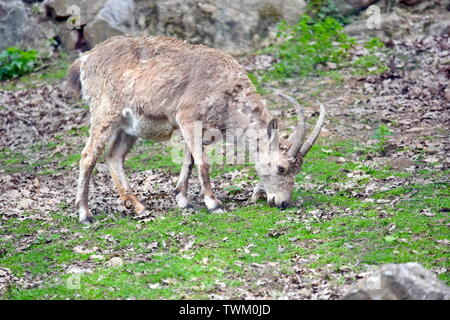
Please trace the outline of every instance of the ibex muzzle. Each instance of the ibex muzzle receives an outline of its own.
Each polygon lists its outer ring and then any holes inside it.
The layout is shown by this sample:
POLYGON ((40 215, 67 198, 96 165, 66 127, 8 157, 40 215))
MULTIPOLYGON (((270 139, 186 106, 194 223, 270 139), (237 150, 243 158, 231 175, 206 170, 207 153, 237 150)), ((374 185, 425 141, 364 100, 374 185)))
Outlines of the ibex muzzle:
POLYGON ((106 160, 121 200, 139 214, 146 208, 138 199, 129 185, 124 172, 124 160, 129 150, 139 137, 159 141, 169 139, 175 130, 180 130, 184 143, 184 159, 175 193, 176 202, 180 208, 192 207, 187 197, 188 182, 193 166, 197 166, 201 188, 201 197, 210 211, 223 211, 223 206, 212 191, 209 175, 209 165, 202 147, 196 148, 194 123, 201 121, 203 130, 214 129, 224 133, 229 130, 245 132, 254 127, 266 128, 257 135, 258 146, 255 165, 260 181, 255 188, 253 200, 265 195, 270 205, 284 208, 289 207, 295 176, 299 171, 304 157, 318 137, 324 122, 325 110, 322 104, 319 119, 309 138, 305 140, 305 121, 300 106, 293 98, 283 95, 299 112, 299 125, 288 140, 280 138, 277 121, 266 108, 243 69, 231 56, 217 50, 165 37, 146 37, 116 36, 98 45, 92 50, 83 54, 71 66, 68 77, 68 85, 90 104, 91 117, 90 134, 81 156, 76 205, 81 223, 90 223, 93 218, 88 206, 88 193, 90 176, 97 160, 108 146, 106 160))

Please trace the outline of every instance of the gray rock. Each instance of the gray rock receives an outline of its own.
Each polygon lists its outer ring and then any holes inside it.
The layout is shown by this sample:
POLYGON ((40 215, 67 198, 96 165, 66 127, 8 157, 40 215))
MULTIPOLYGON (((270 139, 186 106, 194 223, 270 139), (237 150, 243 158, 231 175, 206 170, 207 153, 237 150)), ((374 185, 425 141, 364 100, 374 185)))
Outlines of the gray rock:
POLYGON ((424 1, 422 0, 400 0, 400 3, 410 6, 414 6, 424 1))
POLYGON ((107 266, 112 267, 118 267, 123 265, 124 263, 123 259, 119 257, 113 257, 113 258, 109 260, 106 264, 107 266))
POLYGON ((62 20, 70 16, 70 13, 68 13, 68 9, 71 5, 75 5, 79 7, 80 11, 81 20, 81 24, 86 24, 90 21, 92 21, 101 9, 107 0, 45 0, 42 4, 45 10, 47 15, 51 17, 55 20, 62 20))
POLYGON ((20 0, 0 1, 0 51, 12 46, 16 46, 25 49, 43 49, 47 47, 46 38, 45 34, 38 25, 37 20, 29 15, 27 7, 20 0))
POLYGON ((283 0, 279 1, 269 0, 202 0, 89 0, 44 0, 43 5, 47 16, 51 18, 56 27, 56 33, 66 49, 72 49, 76 46, 80 47, 80 40, 87 41, 87 47, 91 47, 112 36, 120 34, 165 35, 185 39, 194 43, 201 43, 222 49, 229 52, 238 54, 267 45, 273 38, 276 24, 282 19, 286 19, 290 23, 295 23, 306 5, 304 0, 283 0), (82 30, 82 40, 79 33, 68 31, 65 20, 70 16, 67 9, 74 3, 80 10, 82 30))
POLYGON ((408 23, 407 19, 398 14, 401 11, 397 10, 398 12, 394 12, 381 14, 380 29, 369 29, 367 25, 367 20, 358 20, 346 26, 345 29, 346 33, 353 37, 362 38, 379 37, 382 41, 386 41, 390 39, 396 39, 401 37, 410 32, 410 26, 408 23))
POLYGON ((299 16, 303 11, 306 5, 305 1, 293 0, 283 0, 285 1, 280 1, 279 6, 281 15, 288 23, 293 24, 297 22, 298 22, 299 16))
POLYGON ((209 0, 198 1, 194 0, 181 1, 177 0, 152 0, 138 2, 139 12, 139 26, 144 33, 153 34, 162 34, 185 39, 195 43, 201 43, 238 54, 267 44, 266 40, 272 36, 275 25, 283 18, 287 19, 290 23, 296 22, 299 15, 303 12, 305 5, 304 0, 284 0, 280 1, 266 0, 221 0, 217 1, 209 0))
POLYGON ((135 33, 136 17, 136 6, 134 0, 82 0, 78 1, 66 0, 46 0, 43 4, 47 16, 51 18, 57 30, 56 32, 65 48, 70 50, 83 46, 92 47, 112 36, 123 34, 131 34, 135 33), (72 30, 68 27, 65 20, 71 17, 68 8, 74 4, 79 8, 80 18, 80 24, 83 28, 83 32, 81 33, 74 29, 72 30))
POLYGON ((61 42, 63 47, 67 49, 76 49, 78 46, 80 36, 79 35, 78 31, 75 29, 70 29, 68 28, 64 25, 59 25, 59 27, 57 30, 57 35, 59 38, 61 42))
POLYGON ((450 300, 450 288, 443 282, 439 280, 435 274, 416 263, 406 263, 404 264, 388 264, 383 266, 371 275, 361 280, 344 298, 346 300, 450 300))
POLYGON ((449 14, 447 13, 434 17, 434 22, 430 25, 428 27, 427 34, 437 36, 445 37, 450 35, 450 23, 449 14))
POLYGON ((135 13, 136 8, 135 4, 133 0, 107 0, 99 12, 94 20, 101 20, 105 21, 113 28, 123 33, 134 32, 135 24, 135 13))
POLYGON ((333 0, 333 1, 338 9, 343 13, 348 13, 356 11, 367 7, 379 0, 333 0))
POLYGON ((91 47, 113 36, 123 34, 135 34, 135 5, 133 0, 108 0, 104 5, 97 15, 92 21, 88 23, 84 29, 84 36, 87 42, 91 47))

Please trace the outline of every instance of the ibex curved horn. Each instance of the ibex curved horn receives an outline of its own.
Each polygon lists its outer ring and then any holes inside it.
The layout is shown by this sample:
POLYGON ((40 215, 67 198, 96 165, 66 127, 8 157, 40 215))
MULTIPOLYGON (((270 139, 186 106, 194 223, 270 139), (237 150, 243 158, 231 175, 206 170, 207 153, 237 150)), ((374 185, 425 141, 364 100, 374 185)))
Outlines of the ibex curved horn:
POLYGON ((319 118, 312 132, 305 143, 304 140, 306 132, 306 128, 304 114, 302 108, 298 102, 293 98, 289 96, 284 94, 280 94, 281 97, 289 101, 295 108, 299 116, 299 124, 291 135, 290 134, 289 140, 292 144, 291 148, 289 149, 288 154, 291 158, 295 158, 299 155, 303 157, 307 154, 310 149, 317 139, 320 133, 323 126, 326 112, 325 108, 318 100, 317 102, 320 107, 320 113, 319 118))
POLYGON ((283 98, 290 102, 295 108, 299 116, 299 125, 295 128, 294 132, 290 135, 288 140, 292 145, 288 152, 289 157, 296 158, 299 151, 303 144, 306 132, 306 128, 304 115, 303 110, 299 103, 293 98, 287 95, 283 94, 278 94, 283 98))
POLYGON ((302 157, 306 155, 312 146, 315 142, 319 135, 323 126, 326 112, 325 107, 318 100, 317 102, 320 107, 320 114, 316 124, 312 132, 306 141, 302 146, 300 150, 300 154, 302 157))

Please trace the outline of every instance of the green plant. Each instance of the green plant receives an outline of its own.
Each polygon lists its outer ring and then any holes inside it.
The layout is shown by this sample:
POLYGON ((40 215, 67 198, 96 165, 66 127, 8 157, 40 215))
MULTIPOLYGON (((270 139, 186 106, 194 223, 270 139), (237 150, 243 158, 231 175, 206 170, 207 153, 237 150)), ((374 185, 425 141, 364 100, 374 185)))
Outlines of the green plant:
POLYGON ((353 73, 357 75, 376 74, 380 74, 386 71, 388 68, 384 62, 383 62, 378 54, 385 45, 380 39, 376 38, 371 38, 364 43, 364 47, 369 50, 369 54, 356 59, 352 62, 352 66, 354 69, 353 73))
POLYGON ((265 94, 266 93, 260 81, 256 75, 254 73, 248 72, 247 74, 250 80, 256 89, 257 93, 261 94, 265 94))
POLYGON ((379 152, 383 156, 386 152, 386 146, 388 138, 388 136, 392 135, 392 133, 386 125, 382 124, 377 129, 374 135, 374 138, 378 141, 375 145, 375 150, 373 151, 379 152))
POLYGON ((268 76, 279 78, 301 76, 307 76, 316 73, 319 65, 325 65, 328 63, 338 64, 348 56, 349 50, 354 43, 354 40, 344 33, 343 28, 339 22, 333 18, 328 17, 321 20, 316 20, 306 15, 302 15, 297 24, 293 25, 288 25, 285 20, 279 23, 277 36, 284 41, 275 48, 277 51, 276 55, 279 61, 273 67, 268 76))
POLYGON ((358 75, 373 74, 378 74, 382 73, 387 70, 387 66, 386 66, 381 62, 380 58, 374 55, 370 55, 366 56, 363 56, 358 58, 353 61, 354 72, 353 73, 358 75))
POLYGON ((38 66, 39 62, 39 53, 35 50, 23 51, 16 47, 10 47, 0 53, 0 80, 4 80, 8 79, 17 78, 34 70, 38 66))
POLYGON ((238 193, 242 191, 242 188, 238 186, 232 185, 228 186, 223 189, 228 193, 233 195, 238 193))
POLYGON ((384 47, 385 46, 383 42, 378 38, 376 37, 374 37, 368 40, 364 43, 364 47, 370 50, 380 49, 384 47))
POLYGON ((310 16, 319 21, 324 19, 328 17, 333 18, 343 25, 350 24, 351 20, 348 15, 345 15, 340 11, 332 0, 310 0, 306 7, 306 13, 310 16))

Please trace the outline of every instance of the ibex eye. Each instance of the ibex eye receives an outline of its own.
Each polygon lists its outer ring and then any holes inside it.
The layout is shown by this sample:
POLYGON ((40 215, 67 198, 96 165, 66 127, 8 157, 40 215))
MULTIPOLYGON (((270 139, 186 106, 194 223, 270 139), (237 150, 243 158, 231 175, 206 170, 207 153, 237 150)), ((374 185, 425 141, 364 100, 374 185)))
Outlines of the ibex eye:
POLYGON ((278 165, 277 164, 277 169, 279 173, 284 173, 286 169, 282 166, 278 165))

